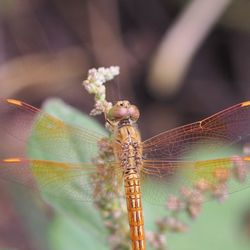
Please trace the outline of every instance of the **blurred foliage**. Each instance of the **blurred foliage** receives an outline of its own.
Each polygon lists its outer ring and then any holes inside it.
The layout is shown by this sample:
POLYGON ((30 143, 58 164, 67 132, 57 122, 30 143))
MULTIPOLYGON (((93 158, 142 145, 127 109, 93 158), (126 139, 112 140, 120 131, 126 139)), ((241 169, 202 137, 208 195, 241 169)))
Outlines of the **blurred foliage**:
MULTIPOLYGON (((33 248, 41 250, 44 249, 49 249, 49 245, 47 240, 48 236, 49 222, 49 215, 48 210, 41 199, 32 193, 25 187, 13 183, 10 186, 11 196, 14 200, 15 208, 17 211, 18 216, 20 216, 22 222, 25 226, 25 229, 28 234, 30 238, 29 245, 33 248)), ((20 248, 22 249, 26 246, 21 243, 20 248)))
MULTIPOLYGON (((181 249, 186 250, 197 250, 202 249, 207 250, 212 248, 215 250, 225 249, 232 250, 245 250, 249 249, 250 241, 244 223, 244 213, 246 212, 246 208, 250 206, 249 200, 245 198, 250 195, 250 189, 233 194, 231 194, 228 200, 221 204, 215 201, 206 202, 203 206, 203 210, 196 220, 190 223, 190 228, 188 232, 180 234, 173 234, 167 235, 167 244, 170 249, 177 250, 181 249)), ((167 213, 162 208, 156 207, 144 202, 144 205, 146 229, 153 229, 154 221, 156 217, 162 216, 167 213)))
MULTIPOLYGON (((92 248, 96 244, 95 248, 100 249, 101 242, 105 243, 105 237, 106 233, 104 229, 99 215, 96 209, 93 209, 93 204, 85 204, 82 202, 75 200, 68 200, 68 197, 56 197, 45 194, 41 188, 41 191, 46 201, 58 211, 61 216, 57 216, 57 221, 53 226, 55 233, 52 230, 50 234, 56 237, 52 239, 53 245, 52 249, 60 249, 64 245, 68 247, 69 243, 63 244, 63 242, 59 242, 55 245, 58 235, 62 235, 66 243, 66 242, 69 228, 71 228, 76 234, 74 237, 80 236, 78 240, 75 244, 84 240, 88 239, 89 243, 85 241, 85 244, 92 244, 92 248), (62 227, 58 227, 58 225, 62 225, 62 227), (94 240, 98 237, 98 241, 94 240), (67 226, 68 230, 65 230, 67 226), (58 248, 54 247, 58 246, 58 248)), ((99 124, 88 116, 81 113, 75 109, 65 104, 61 101, 57 99, 49 100, 44 104, 44 110, 50 114, 70 124, 77 126, 83 126, 97 132, 103 134, 105 131, 99 124)), ((47 152, 50 155, 45 155, 44 152, 35 146, 40 141, 32 141, 36 139, 31 136, 30 142, 33 146, 28 149, 30 158, 39 159, 49 159, 51 154, 53 157, 53 151, 47 152)), ((82 155, 81 158, 84 162, 92 162, 88 155, 82 155)), ((74 162, 73 156, 68 155, 69 159, 68 162, 74 162)), ((79 161, 76 154, 75 162, 79 161)), ((74 239, 68 238, 69 241, 74 241, 74 239)), ((64 153, 67 160, 67 152, 64 153)), ((87 249, 92 249, 89 245, 87 249)), ((82 247, 85 245, 77 245, 82 247)), ((78 249, 77 247, 72 249, 78 249)))
MULTIPOLYGON (((65 250, 72 249, 76 250, 87 249, 95 249, 106 250, 108 249, 102 241, 100 241, 100 236, 102 239, 103 235, 101 234, 94 236, 87 228, 83 230, 75 223, 65 217, 61 216, 57 216, 53 221, 52 225, 51 225, 49 237, 50 241, 51 249, 57 250, 65 250)), ((79 220, 81 220, 84 225, 86 217, 79 217, 79 220)))

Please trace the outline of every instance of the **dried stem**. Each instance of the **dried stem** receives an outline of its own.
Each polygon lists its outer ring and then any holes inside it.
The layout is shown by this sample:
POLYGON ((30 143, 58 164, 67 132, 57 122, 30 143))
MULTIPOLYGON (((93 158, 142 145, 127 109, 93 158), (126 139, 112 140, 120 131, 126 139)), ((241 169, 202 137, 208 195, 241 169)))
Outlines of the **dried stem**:
POLYGON ((195 53, 202 43, 211 29, 231 2, 231 0, 192 0, 190 3, 164 37, 157 51, 152 63, 151 69, 149 73, 149 83, 152 90, 155 93, 159 96, 163 96, 170 95, 177 91, 195 53))

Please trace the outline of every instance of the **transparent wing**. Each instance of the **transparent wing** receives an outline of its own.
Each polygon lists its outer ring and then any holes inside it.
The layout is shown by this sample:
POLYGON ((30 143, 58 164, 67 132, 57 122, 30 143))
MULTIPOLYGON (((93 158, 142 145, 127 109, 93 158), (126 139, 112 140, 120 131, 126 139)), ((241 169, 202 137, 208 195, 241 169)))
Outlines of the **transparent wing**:
MULTIPOLYGON (((231 155, 238 154, 236 147, 230 151, 227 148, 246 138, 250 135, 250 102, 243 102, 218 113, 201 121, 164 132, 143 142, 143 150, 144 166, 142 172, 142 188, 144 197, 154 203, 161 203, 165 202, 169 194, 179 193, 181 187, 192 187, 200 181, 204 181, 214 187, 219 184, 221 175, 230 176, 235 162, 232 157, 224 157, 223 155, 231 155), (216 159, 210 160, 215 155, 216 159)), ((234 183, 229 185, 229 191, 234 192, 248 186, 250 182, 246 181, 244 185, 234 183)), ((246 164, 249 162, 249 158, 239 157, 237 161, 246 164)))
POLYGON ((170 160, 188 159, 188 153, 196 149, 205 148, 207 153, 216 152, 216 151, 247 138, 250 134, 250 101, 244 102, 231 107, 205 119, 194 123, 164 132, 143 142, 143 159, 153 161, 161 160, 170 160))
POLYGON ((250 179, 248 175, 250 167, 250 157, 237 157, 229 157, 209 160, 191 161, 151 161, 149 160, 144 162, 143 168, 141 173, 142 185, 142 197, 152 203, 161 205, 166 203, 166 201, 170 194, 174 194, 179 195, 182 187, 191 188, 196 187, 201 184, 205 185, 213 191, 220 184, 229 182, 229 194, 249 187, 250 179))
POLYGON ((3 102, 0 107, 2 112, 8 112, 12 114, 16 111, 15 122, 11 122, 12 126, 9 126, 8 122, 2 120, 0 127, 7 133, 19 140, 29 144, 27 148, 31 149, 33 154, 31 155, 36 155, 36 158, 41 159, 55 161, 80 162, 91 162, 91 159, 97 156, 98 148, 97 142, 102 138, 108 136, 105 134, 100 134, 91 131, 83 127, 74 127, 30 105, 18 100, 9 99, 3 102))
POLYGON ((122 182, 122 173, 118 165, 114 163, 112 164, 96 166, 90 163, 67 163, 39 160, 30 160, 18 158, 13 158, 9 159, 6 159, 0 162, 0 178, 21 184, 29 188, 34 191, 38 191, 47 196, 80 201, 89 201, 98 200, 103 198, 107 199, 111 199, 117 196, 123 185, 122 182), (105 181, 106 186, 103 185, 103 181, 105 181), (109 192, 105 192, 108 187, 109 192), (114 184, 116 186, 110 186, 114 184), (106 175, 106 180, 104 178, 106 175))

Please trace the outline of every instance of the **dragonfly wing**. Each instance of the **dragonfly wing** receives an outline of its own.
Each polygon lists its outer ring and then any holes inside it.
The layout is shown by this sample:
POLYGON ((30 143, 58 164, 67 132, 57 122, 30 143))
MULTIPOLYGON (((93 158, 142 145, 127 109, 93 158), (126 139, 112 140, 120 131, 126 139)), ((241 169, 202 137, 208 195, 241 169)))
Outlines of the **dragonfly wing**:
POLYGON ((170 194, 171 195, 180 195, 181 188, 208 187, 213 193, 220 183, 228 183, 229 193, 232 193, 248 187, 250 182, 248 175, 250 168, 250 157, 226 157, 224 158, 210 160, 190 161, 144 161, 143 168, 141 173, 142 185, 142 194, 144 199, 155 204, 165 204, 170 194))
POLYGON ((114 187, 106 187, 116 181, 122 174, 119 167, 116 163, 96 166, 91 163, 67 163, 39 160, 30 160, 18 158, 13 158, 11 159, 6 159, 0 162, 0 178, 21 184, 48 197, 52 197, 80 201, 92 201, 102 199, 112 199, 118 194, 118 190, 123 184, 119 183, 114 187), (103 179, 106 175, 104 173, 108 174, 106 182, 106 186, 103 186, 103 179), (109 192, 106 192, 105 188, 109 188, 109 192))
POLYGON ((205 119, 194 123, 164 132, 149 139, 143 142, 143 157, 147 160, 176 160, 187 155, 192 150, 204 147, 208 153, 217 151, 217 150, 235 143, 250 135, 250 101, 248 102, 244 102, 231 107, 205 119))
POLYGON ((1 110, 10 113, 11 115, 18 110, 15 120, 14 126, 7 123, 5 121, 1 122, 1 128, 6 132, 20 141, 26 143, 28 140, 28 148, 32 150, 36 158, 54 161, 79 162, 90 162, 92 158, 96 157, 98 150, 97 142, 102 138, 106 136, 106 134, 100 134, 91 131, 83 127, 77 127, 67 124, 61 120, 38 109, 26 103, 16 100, 8 99, 5 103, 1 103, 1 110))

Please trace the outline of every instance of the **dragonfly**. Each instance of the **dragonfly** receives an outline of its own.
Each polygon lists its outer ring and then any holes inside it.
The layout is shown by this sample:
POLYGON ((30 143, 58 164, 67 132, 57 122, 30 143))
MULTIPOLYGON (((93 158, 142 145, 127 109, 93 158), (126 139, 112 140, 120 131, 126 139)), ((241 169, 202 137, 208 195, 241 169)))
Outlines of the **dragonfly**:
MULTIPOLYGON (((202 120, 166 131, 143 141, 140 134, 137 124, 140 115, 139 109, 128 101, 118 101, 110 110, 106 117, 106 122, 111 128, 111 134, 92 131, 84 126, 74 126, 22 101, 13 99, 6 99, 1 105, 10 107, 20 113, 16 122, 17 128, 26 131, 25 135, 14 135, 17 139, 24 140, 28 137, 32 139, 28 147, 45 153, 32 158, 14 157, 1 160, 0 165, 0 178, 16 181, 34 190, 40 190, 51 195, 60 196, 82 201, 95 200, 104 196, 108 199, 115 197, 116 187, 104 193, 97 189, 93 192, 93 187, 98 184, 98 178, 92 178, 98 171, 108 169, 111 179, 115 176, 117 187, 121 186, 126 200, 132 250, 146 250, 142 197, 156 202, 162 198, 166 199, 167 191, 172 183, 175 188, 179 185, 189 184, 193 185, 201 180, 213 187, 227 180, 232 176, 235 163, 250 163, 250 157, 244 155, 236 157, 228 155, 211 159, 198 159, 196 155, 189 154, 193 149, 204 148, 207 153, 216 153, 220 150, 224 150, 237 144, 250 135, 250 100, 235 105, 202 120), (96 159, 104 138, 108 138, 107 142, 112 156, 107 158, 107 162, 95 164, 91 159, 96 159)), ((229 191, 237 191, 236 186, 229 191)), ((4 128, 8 133, 9 127, 4 128)))

